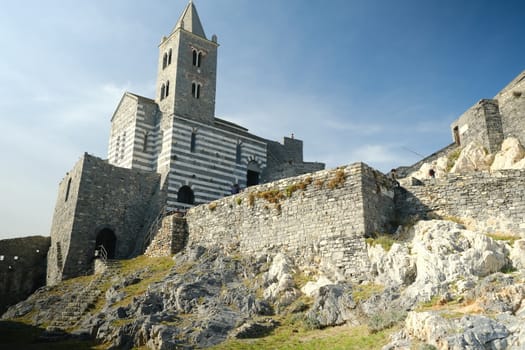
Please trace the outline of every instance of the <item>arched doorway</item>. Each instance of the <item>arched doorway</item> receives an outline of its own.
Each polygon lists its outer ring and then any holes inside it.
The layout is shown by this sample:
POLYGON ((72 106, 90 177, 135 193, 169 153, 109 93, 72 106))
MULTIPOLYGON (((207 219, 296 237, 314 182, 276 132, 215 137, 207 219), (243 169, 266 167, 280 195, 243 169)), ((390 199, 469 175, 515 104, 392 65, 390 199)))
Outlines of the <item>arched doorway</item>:
POLYGON ((247 187, 257 185, 259 184, 260 169, 258 163, 254 161, 250 161, 248 164, 247 169, 247 176, 246 183, 247 187))
POLYGON ((188 186, 182 186, 179 190, 177 196, 177 202, 181 203, 190 204, 194 204, 194 193, 192 189, 188 186))
POLYGON ((116 252, 116 238, 115 234, 112 230, 108 228, 104 228, 97 233, 96 240, 96 250, 102 245, 107 253, 107 259, 114 259, 116 252))

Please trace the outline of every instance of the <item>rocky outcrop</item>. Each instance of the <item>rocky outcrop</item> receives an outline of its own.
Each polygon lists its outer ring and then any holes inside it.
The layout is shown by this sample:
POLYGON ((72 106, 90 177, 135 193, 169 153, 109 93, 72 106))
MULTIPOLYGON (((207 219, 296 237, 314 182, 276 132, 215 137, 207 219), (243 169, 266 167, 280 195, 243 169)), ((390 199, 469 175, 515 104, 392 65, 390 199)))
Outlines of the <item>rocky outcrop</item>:
POLYGON ((452 173, 461 173, 474 171, 478 171, 489 170, 494 158, 483 146, 477 143, 473 142, 467 145, 461 152, 459 156, 454 165, 450 171, 452 173))
POLYGON ((504 169, 521 169, 525 168, 525 149, 517 138, 509 137, 503 141, 500 151, 495 154, 494 160, 490 168, 491 171, 499 170, 504 169))

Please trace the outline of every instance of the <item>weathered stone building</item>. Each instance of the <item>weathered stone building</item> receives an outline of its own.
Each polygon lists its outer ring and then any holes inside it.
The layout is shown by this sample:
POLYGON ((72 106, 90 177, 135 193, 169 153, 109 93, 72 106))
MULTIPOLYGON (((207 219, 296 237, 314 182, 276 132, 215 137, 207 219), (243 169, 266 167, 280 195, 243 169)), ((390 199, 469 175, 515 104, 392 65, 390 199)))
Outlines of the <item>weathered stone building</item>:
POLYGON ((525 70, 492 99, 482 99, 468 110, 450 125, 454 142, 458 145, 465 144, 475 141, 486 147, 488 151, 492 153, 498 151, 504 139, 510 136, 516 137, 525 145, 525 70))
POLYGON ((112 117, 107 161, 85 154, 61 182, 52 225, 47 280, 50 284, 89 272, 96 247, 103 246, 110 258, 124 258, 142 253, 149 242, 151 232, 155 230, 158 216, 173 210, 182 210, 229 195, 234 184, 242 188, 282 178, 324 169, 324 163, 303 162, 303 141, 285 137, 283 143, 268 140, 250 133, 246 128, 215 117, 215 95, 217 71, 217 36, 207 39, 194 4, 190 1, 170 34, 160 40, 156 97, 151 99, 128 92, 124 94, 112 117))

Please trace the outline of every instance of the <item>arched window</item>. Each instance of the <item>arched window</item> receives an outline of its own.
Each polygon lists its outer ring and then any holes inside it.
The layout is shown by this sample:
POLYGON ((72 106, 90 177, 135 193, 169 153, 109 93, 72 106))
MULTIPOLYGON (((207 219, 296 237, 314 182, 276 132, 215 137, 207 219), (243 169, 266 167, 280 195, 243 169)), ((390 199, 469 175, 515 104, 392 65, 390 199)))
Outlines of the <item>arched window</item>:
POLYGON ((190 144, 190 152, 195 152, 196 144, 196 133, 194 130, 191 135, 190 144))
POLYGON ((197 56, 198 54, 196 50, 195 49, 192 51, 193 59, 193 65, 196 66, 197 66, 197 56))
POLYGON ((236 147, 236 162, 237 164, 241 163, 241 153, 242 149, 241 145, 241 141, 239 140, 236 147))
POLYGON ((165 69, 168 63, 167 64, 168 60, 168 56, 167 53, 164 53, 163 57, 163 61, 162 68, 165 69))
POLYGON ((193 59, 193 65, 197 67, 201 67, 201 63, 203 55, 202 52, 196 51, 198 50, 193 49, 192 51, 193 59))
POLYGON ((65 198, 65 202, 67 202, 69 196, 71 184, 72 179, 70 178, 68 181, 66 192, 65 198))
POLYGON ((201 98, 200 97, 201 84, 200 84, 193 82, 192 85, 192 96, 197 99, 201 98))
POLYGON ((169 81, 167 81, 166 84, 165 92, 165 96, 163 97, 167 97, 169 94, 169 81))
POLYGON ((168 60, 167 64, 170 65, 172 60, 172 49, 170 49, 168 53, 168 58, 167 62, 168 60))
POLYGON ((163 100, 165 95, 165 86, 163 83, 161 87, 160 100, 163 100))
POLYGON ((194 193, 192 189, 188 186, 182 186, 179 190, 177 194, 177 202, 181 203, 190 204, 194 204, 194 193))

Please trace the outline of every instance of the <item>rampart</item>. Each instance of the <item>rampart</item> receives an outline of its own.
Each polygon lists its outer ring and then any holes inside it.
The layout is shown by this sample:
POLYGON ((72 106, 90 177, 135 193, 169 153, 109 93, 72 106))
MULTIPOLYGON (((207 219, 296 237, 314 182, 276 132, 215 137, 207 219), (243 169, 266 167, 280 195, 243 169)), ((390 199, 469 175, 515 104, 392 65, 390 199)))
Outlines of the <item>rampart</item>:
POLYGON ((525 235, 525 170, 501 170, 492 173, 486 172, 474 172, 463 174, 450 174, 445 178, 426 180, 415 186, 406 186, 396 197, 396 205, 399 217, 418 217, 423 218, 433 215, 457 218, 485 233, 504 232, 525 235))
POLYGON ((113 258, 126 258, 135 254, 137 244, 142 245, 144 233, 148 227, 149 214, 152 206, 158 207, 158 203, 151 203, 159 189, 160 175, 150 172, 116 167, 99 158, 85 154, 63 180, 60 185, 51 231, 51 243, 48 262, 48 284, 54 284, 61 280, 84 274, 92 269, 92 262, 97 241, 109 242, 114 245, 113 258))
POLYGON ((319 261, 336 267, 349 278, 359 281, 368 270, 368 260, 365 240, 365 236, 390 230, 394 214, 394 194, 391 181, 382 174, 362 163, 357 163, 347 167, 321 171, 250 188, 241 194, 228 197, 190 209, 186 216, 189 235, 189 244, 221 246, 227 250, 234 247, 248 254, 257 254, 262 252, 275 250, 288 252, 304 263, 319 261))
POLYGON ((46 277, 46 260, 50 242, 50 237, 35 236, 2 240, 1 239, 0 244, 0 316, 7 308, 7 306, 12 305, 26 298, 38 288, 45 285, 46 277))

